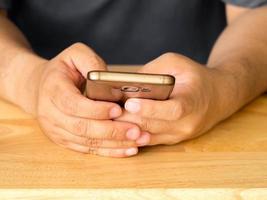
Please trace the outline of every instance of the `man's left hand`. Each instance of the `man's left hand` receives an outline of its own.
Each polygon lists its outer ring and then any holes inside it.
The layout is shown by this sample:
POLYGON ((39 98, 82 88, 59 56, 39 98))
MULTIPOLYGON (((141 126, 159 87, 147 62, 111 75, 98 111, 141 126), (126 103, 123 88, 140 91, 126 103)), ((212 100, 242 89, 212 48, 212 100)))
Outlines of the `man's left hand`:
POLYGON ((216 69, 212 69, 195 62, 188 58, 174 53, 167 53, 145 65, 139 72, 143 73, 172 74, 176 79, 175 85, 169 99, 164 101, 145 99, 132 98, 127 100, 125 104, 125 110, 122 116, 115 120, 130 122, 137 124, 144 131, 151 134, 144 134, 137 142, 140 146, 148 140, 150 140, 149 145, 164 144, 174 144, 189 139, 193 138, 207 131, 219 121, 225 118, 222 105, 226 104, 221 100, 220 88, 224 83, 219 84, 218 75, 221 79, 221 73, 216 69))

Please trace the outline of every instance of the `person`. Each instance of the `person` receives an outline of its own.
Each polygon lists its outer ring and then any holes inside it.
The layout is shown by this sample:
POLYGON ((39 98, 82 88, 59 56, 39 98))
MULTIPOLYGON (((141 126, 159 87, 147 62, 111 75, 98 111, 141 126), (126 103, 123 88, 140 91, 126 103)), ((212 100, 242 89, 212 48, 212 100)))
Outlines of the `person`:
POLYGON ((126 157, 138 154, 138 147, 161 144, 175 144, 201 135, 267 90, 267 13, 266 0, 191 0, 187 1, 171 0, 134 0, 101 0, 97 1, 75 0, 39 1, 29 0, 18 1, 12 0, 0 0, 1 15, 0 20, 0 96, 17 105, 37 118, 44 132, 52 141, 61 146, 80 152, 113 157, 126 157), (139 72, 171 74, 176 78, 175 86, 169 100, 161 101, 145 99, 128 99, 123 108, 115 103, 90 100, 81 94, 81 88, 85 81, 87 72, 91 70, 107 70, 105 62, 109 64, 145 64, 139 72))

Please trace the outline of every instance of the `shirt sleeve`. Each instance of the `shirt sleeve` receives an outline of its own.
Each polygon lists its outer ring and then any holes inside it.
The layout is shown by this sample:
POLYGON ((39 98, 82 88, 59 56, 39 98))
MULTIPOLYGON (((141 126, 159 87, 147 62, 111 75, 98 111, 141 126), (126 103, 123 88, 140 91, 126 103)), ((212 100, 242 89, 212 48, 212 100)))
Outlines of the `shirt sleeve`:
POLYGON ((267 5, 267 0, 222 0, 224 3, 231 4, 244 7, 253 8, 260 7, 266 5, 267 5))
POLYGON ((11 6, 11 0, 0 0, 0 9, 3 9, 8 10, 11 6))

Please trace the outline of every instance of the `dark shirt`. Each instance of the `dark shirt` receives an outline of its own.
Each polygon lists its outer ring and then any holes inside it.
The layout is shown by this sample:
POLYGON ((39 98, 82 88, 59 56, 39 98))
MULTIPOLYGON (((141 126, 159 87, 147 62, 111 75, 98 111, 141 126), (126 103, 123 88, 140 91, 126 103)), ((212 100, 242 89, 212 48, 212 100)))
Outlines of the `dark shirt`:
MULTIPOLYGON (((0 0, 0 8, 7 9, 9 18, 13 21, 26 36, 36 53, 46 58, 52 58, 65 48, 76 42, 82 42, 92 47, 108 64, 143 64, 153 59, 166 52, 176 52, 187 56, 202 63, 206 62, 211 49, 216 39, 226 26, 225 7, 224 1, 216 0, 74 0, 0 0)), ((256 7, 267 4, 267 0, 224 0, 225 2, 249 7, 256 7)))

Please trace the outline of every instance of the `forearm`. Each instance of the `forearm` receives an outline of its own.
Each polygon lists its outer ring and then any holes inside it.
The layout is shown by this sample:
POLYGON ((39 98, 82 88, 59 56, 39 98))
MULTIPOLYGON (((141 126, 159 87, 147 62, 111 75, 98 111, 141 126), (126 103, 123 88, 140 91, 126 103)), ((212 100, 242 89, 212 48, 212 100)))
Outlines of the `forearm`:
POLYGON ((236 20, 230 25, 226 29, 222 34, 216 43, 213 49, 208 62, 208 66, 215 69, 220 75, 217 82, 220 86, 219 96, 221 100, 221 106, 225 111, 224 115, 229 115, 254 98, 267 90, 267 39, 266 35, 267 29, 266 23, 267 19, 267 7, 249 11, 236 20), (229 109, 224 109, 229 107, 229 109))
POLYGON ((45 61, 36 55, 34 53, 31 49, 29 44, 23 35, 15 25, 2 15, 0 15, 0 79, 0 97, 5 99, 21 107, 32 114, 35 107, 35 101, 37 93, 37 87, 40 75, 42 69, 37 67, 41 63, 45 61))

